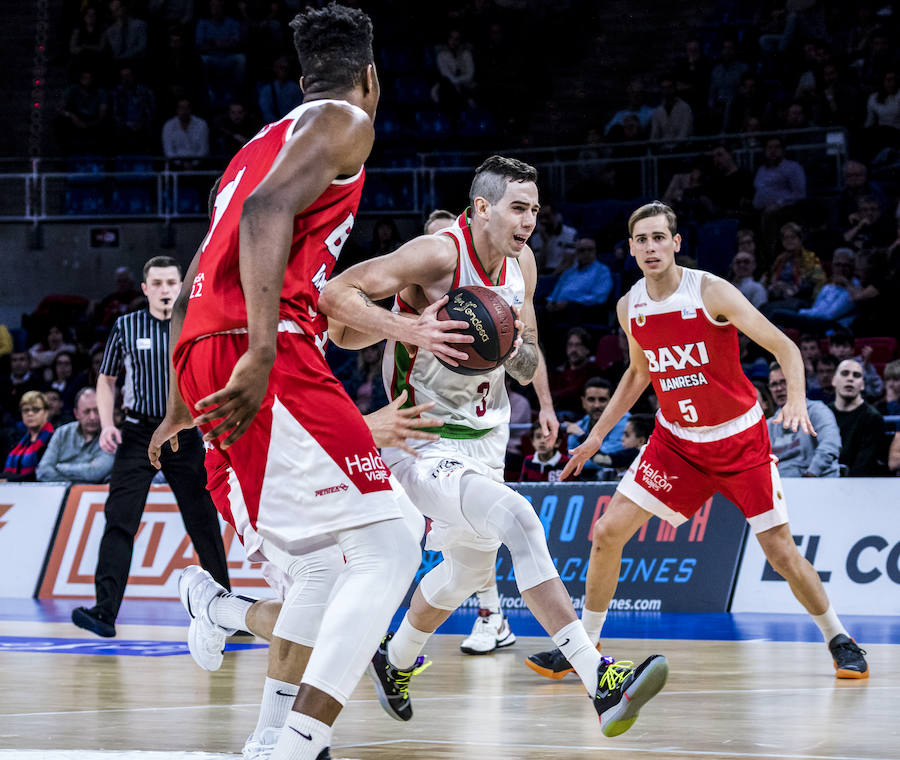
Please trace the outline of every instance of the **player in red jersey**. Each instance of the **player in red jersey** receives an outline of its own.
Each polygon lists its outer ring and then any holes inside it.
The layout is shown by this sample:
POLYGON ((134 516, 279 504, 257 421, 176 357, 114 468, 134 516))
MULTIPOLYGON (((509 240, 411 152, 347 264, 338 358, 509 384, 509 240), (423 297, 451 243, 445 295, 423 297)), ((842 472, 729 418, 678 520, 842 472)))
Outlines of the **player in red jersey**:
MULTIPOLYGON (((379 86, 373 62, 371 21, 363 12, 332 4, 322 9, 306 9, 292 23, 303 76, 304 103, 279 121, 267 125, 236 154, 222 176, 209 231, 191 265, 171 320, 174 381, 167 414, 150 445, 151 461, 178 430, 198 424, 208 445, 209 488, 219 511, 236 528, 251 560, 266 560, 295 580, 276 622, 276 636, 314 647, 291 713, 271 756, 276 760, 326 760, 333 723, 365 669, 419 565, 422 522, 381 459, 365 422, 324 361, 317 308, 319 296, 352 227, 363 184, 363 164, 371 149, 379 86), (311 599, 325 610, 314 627, 304 609, 311 599)), ((188 640, 215 618, 221 630, 243 629, 252 600, 225 594, 198 576, 183 594, 193 616, 188 640)), ((404 340, 444 355, 451 363, 464 355, 447 342, 469 342, 448 332, 466 325, 436 320, 438 304, 415 320, 403 321, 404 340)))
MULTIPOLYGON (((584 442, 573 450, 562 477, 580 473, 584 463, 598 451, 605 436, 652 381, 659 403, 655 429, 626 474, 604 514, 595 522, 582 621, 591 638, 597 642, 617 585, 623 546, 654 514, 676 526, 686 521, 717 490, 741 508, 773 568, 787 580, 794 594, 817 623, 831 651, 838 678, 867 678, 868 670, 863 651, 851 639, 830 604, 818 574, 797 549, 789 527, 785 502, 763 415, 754 388, 740 367, 737 330, 776 356, 788 382, 788 399, 774 422, 815 435, 806 410, 804 364, 796 345, 759 313, 734 286, 716 276, 674 264, 681 242, 674 211, 663 203, 655 202, 639 207, 629 219, 629 247, 644 276, 617 304, 618 320, 628 337, 630 362, 610 402, 584 442)), ((533 655, 525 662, 538 673, 555 679, 565 675, 570 667, 558 650, 533 655)))

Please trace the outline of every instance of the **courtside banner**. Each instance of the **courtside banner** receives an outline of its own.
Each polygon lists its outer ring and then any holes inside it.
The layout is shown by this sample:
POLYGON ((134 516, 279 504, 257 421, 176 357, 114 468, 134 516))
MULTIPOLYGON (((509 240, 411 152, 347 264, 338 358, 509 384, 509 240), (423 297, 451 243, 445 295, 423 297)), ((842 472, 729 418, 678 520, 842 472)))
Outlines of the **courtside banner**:
POLYGON ((31 598, 34 594, 53 534, 53 530, 67 489, 66 484, 0 484, 0 597, 31 598))
MULTIPOLYGON (((722 612, 726 610, 733 586, 746 525, 743 515, 724 497, 717 495, 705 503, 695 516, 676 529, 654 517, 629 541, 623 552, 617 592, 610 606, 611 610, 701 612, 722 612)), ((530 501, 544 526, 551 555, 576 609, 582 608, 591 545, 590 540, 593 524, 605 510, 615 490, 615 483, 516 484, 508 484, 530 501)), ((509 608, 525 607, 515 582, 515 576, 508 551, 503 546, 498 555, 496 576, 503 606, 509 608)), ((417 579, 443 559, 439 553, 425 551, 417 579)), ((473 597, 466 604, 476 605, 473 597)))
MULTIPOLYGON (((178 599, 177 578, 182 567, 199 562, 183 524, 180 511, 168 486, 152 486, 135 540, 133 560, 124 599, 178 599)), ((109 486, 75 485, 71 489, 39 594, 40 598, 94 598, 95 592, 93 576, 105 523, 104 508, 109 486)), ((260 563, 248 563, 241 544, 231 528, 220 520, 233 590, 249 590, 253 596, 272 596, 260 570, 260 563)))
MULTIPOLYGON (((900 502, 900 482, 890 478, 792 478, 782 480, 787 503, 791 532, 800 551, 815 568, 836 611, 841 614, 900 615, 900 518, 897 513, 900 502)), ((803 609, 784 580, 770 568, 756 540, 748 540, 740 569, 731 611, 746 612, 802 613, 803 609)))

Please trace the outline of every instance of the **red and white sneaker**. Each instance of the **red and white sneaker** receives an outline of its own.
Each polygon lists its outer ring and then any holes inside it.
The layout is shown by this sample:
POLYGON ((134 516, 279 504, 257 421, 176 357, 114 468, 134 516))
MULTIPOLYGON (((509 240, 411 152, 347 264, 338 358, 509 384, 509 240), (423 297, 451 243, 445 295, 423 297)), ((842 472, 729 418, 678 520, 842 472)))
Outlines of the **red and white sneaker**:
POLYGON ((481 608, 478 612, 478 617, 475 622, 471 634, 461 643, 460 648, 463 653, 475 655, 487 654, 497 649, 507 647, 515 643, 516 638, 509 626, 508 621, 502 611, 495 613, 488 609, 481 608))

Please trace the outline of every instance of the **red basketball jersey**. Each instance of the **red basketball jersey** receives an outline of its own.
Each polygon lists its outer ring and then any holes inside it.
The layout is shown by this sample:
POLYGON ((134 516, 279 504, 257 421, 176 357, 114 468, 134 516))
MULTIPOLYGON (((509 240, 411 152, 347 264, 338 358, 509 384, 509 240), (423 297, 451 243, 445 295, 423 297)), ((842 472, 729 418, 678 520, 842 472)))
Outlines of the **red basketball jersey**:
POLYGON ((719 425, 742 416, 757 405, 756 389, 743 373, 740 362, 737 329, 730 323, 718 322, 705 310, 701 295, 701 285, 705 272, 682 267, 682 279, 676 291, 663 301, 652 301, 648 295, 644 278, 631 287, 628 297, 628 320, 631 333, 647 357, 652 383, 658 399, 660 412, 665 421, 681 427, 703 427, 719 425))
MULTIPOLYGON (((198 271, 192 286, 186 317, 175 352, 176 359, 188 344, 202 336, 247 329, 246 306, 240 280, 239 261, 239 224, 244 201, 268 173, 282 148, 292 134, 295 123, 306 111, 319 105, 345 101, 317 100, 301 105, 279 121, 266 125, 233 157, 222 177, 209 230, 202 244, 198 271)), ((353 227, 364 181, 364 168, 354 176, 336 180, 307 208, 294 218, 293 237, 280 298, 279 319, 295 323, 308 335, 316 337, 322 323, 317 321, 318 298, 353 227)))

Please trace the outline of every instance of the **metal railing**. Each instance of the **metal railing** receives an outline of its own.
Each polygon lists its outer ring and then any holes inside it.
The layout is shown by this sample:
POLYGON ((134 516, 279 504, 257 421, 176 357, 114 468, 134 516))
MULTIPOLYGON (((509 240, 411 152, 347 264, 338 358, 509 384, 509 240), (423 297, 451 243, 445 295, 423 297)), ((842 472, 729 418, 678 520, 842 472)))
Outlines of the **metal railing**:
MULTIPOLYGON (((0 222, 49 222, 89 220, 154 220, 199 219, 207 217, 207 193, 221 170, 211 169, 180 170, 160 157, 89 158, 77 159, 0 160, 0 222)), ((529 161, 539 169, 542 194, 565 203, 573 186, 591 186, 600 172, 615 170, 617 183, 626 178, 631 197, 659 197, 671 177, 718 144, 727 144, 739 165, 753 173, 762 161, 765 139, 777 134, 787 139, 789 156, 801 162, 812 175, 810 185, 819 188, 838 188, 847 154, 847 136, 843 129, 828 128, 765 133, 690 138, 673 147, 651 142, 565 146, 508 150, 502 153, 529 161)), ((473 169, 485 156, 485 151, 456 151, 417 154, 413 161, 408 153, 404 161, 414 166, 369 167, 360 214, 424 215, 437 206, 455 208, 466 194, 473 169)))

